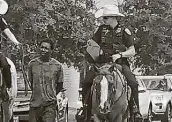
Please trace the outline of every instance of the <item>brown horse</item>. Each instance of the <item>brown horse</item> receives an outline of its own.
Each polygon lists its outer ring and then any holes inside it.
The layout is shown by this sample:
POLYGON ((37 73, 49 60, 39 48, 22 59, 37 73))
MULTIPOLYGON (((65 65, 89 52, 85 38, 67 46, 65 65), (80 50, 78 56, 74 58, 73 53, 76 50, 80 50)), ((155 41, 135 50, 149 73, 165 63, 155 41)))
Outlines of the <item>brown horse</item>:
POLYGON ((115 67, 118 65, 113 65, 113 68, 111 65, 107 64, 106 64, 101 67, 97 69, 97 73, 95 78, 94 78, 92 90, 93 90, 92 99, 93 104, 92 109, 92 110, 94 117, 94 121, 97 122, 127 122, 127 110, 128 106, 127 97, 127 86, 126 81, 124 77, 118 69, 120 68, 115 67))

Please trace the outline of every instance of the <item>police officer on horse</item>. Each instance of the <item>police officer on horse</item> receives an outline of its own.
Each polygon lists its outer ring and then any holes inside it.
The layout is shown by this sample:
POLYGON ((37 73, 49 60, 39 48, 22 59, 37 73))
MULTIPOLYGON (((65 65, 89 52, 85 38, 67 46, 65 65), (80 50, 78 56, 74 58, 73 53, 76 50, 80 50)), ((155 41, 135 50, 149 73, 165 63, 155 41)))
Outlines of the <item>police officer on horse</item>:
MULTIPOLYGON (((12 91, 12 76, 10 68, 11 68, 10 64, 9 64, 5 55, 1 52, 0 53, 0 66, 1 70, 0 68, 2 74, 3 80, 1 79, 3 82, 0 83, 0 99, 1 103, 0 104, 3 102, 9 102, 9 101, 11 98, 13 94, 12 91)), ((5 33, 6 36, 17 46, 21 45, 20 44, 20 42, 18 42, 14 35, 10 30, 7 23, 3 17, 3 15, 5 15, 8 10, 8 5, 4 0, 0 0, 0 30, 5 33)), ((9 121, 10 120, 11 122, 13 118, 9 118, 6 120, 6 117, 3 116, 4 119, 5 117, 5 121, 9 121)))
MULTIPOLYGON (((103 9, 101 17, 103 18, 103 20, 104 24, 100 25, 97 30, 94 34, 92 38, 93 39, 89 41, 90 46, 93 48, 96 42, 96 48, 98 44, 99 46, 98 52, 99 56, 95 56, 93 55, 97 53, 96 52, 95 48, 93 53, 91 50, 87 50, 88 54, 86 56, 87 61, 91 64, 93 64, 92 66, 99 64, 114 62, 121 65, 122 67, 122 73, 126 78, 128 85, 131 87, 132 91, 132 95, 133 99, 132 104, 136 104, 137 108, 134 114, 137 119, 142 120, 142 116, 141 116, 139 108, 138 91, 138 84, 135 77, 131 71, 129 65, 128 58, 134 56, 135 54, 135 49, 134 45, 132 32, 127 28, 119 23, 119 19, 124 16, 123 14, 119 12, 118 6, 114 5, 106 5, 103 9)), ((89 97, 88 93, 91 93, 91 86, 93 82, 93 80, 95 76, 95 72, 93 67, 89 66, 85 79, 82 84, 83 90, 83 98, 87 99, 84 104, 87 107, 83 107, 86 109, 87 113, 91 113, 91 97, 89 97)), ((86 119, 90 119, 91 115, 90 115, 86 117, 88 118, 86 119)))
POLYGON ((10 30, 8 27, 7 23, 3 17, 3 15, 5 15, 8 10, 8 5, 4 0, 0 0, 0 27, 1 31, 3 31, 6 35, 15 45, 19 45, 21 43, 19 42, 18 42, 14 35, 10 30))

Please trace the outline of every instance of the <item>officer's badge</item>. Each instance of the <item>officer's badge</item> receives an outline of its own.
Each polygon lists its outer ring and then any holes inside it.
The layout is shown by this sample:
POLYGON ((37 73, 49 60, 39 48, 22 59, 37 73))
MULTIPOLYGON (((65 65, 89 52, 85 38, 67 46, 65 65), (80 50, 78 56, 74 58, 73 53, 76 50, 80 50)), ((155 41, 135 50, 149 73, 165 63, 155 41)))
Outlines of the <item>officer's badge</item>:
POLYGON ((127 27, 124 31, 129 35, 131 35, 131 32, 127 27))
POLYGON ((104 36, 107 35, 108 32, 110 32, 107 28, 103 28, 102 31, 104 36))
POLYGON ((116 33, 121 33, 122 28, 117 28, 116 33))

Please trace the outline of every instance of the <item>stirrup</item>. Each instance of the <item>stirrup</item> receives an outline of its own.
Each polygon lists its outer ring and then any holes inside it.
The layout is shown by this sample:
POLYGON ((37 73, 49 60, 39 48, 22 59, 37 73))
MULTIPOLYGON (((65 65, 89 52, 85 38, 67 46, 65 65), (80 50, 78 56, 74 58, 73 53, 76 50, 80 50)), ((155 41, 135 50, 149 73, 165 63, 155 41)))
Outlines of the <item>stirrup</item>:
POLYGON ((135 114, 134 112, 135 119, 139 121, 137 122, 142 122, 143 120, 143 118, 140 112, 136 112, 135 114))

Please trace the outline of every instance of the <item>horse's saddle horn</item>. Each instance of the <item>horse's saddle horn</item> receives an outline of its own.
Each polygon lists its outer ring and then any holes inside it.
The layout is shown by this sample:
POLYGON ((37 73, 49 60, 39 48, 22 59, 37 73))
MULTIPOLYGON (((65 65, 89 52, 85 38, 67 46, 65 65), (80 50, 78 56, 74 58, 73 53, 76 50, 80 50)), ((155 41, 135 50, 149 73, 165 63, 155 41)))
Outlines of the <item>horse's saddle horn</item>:
POLYGON ((122 71, 122 66, 118 64, 113 64, 109 69, 110 72, 114 71, 114 69, 118 69, 121 73, 122 71))

